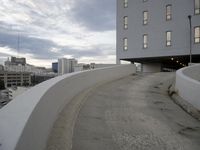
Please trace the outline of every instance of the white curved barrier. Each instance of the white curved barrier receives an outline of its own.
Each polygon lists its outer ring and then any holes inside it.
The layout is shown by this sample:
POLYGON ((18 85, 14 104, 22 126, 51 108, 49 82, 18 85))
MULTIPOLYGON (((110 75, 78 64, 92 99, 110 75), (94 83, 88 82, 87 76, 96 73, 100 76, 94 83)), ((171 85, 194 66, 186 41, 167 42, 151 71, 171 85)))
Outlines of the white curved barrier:
POLYGON ((178 93, 178 95, 191 104, 196 108, 199 110, 200 110, 200 65, 195 65, 187 67, 181 69, 176 72, 176 82, 175 86, 176 90, 178 93))
POLYGON ((132 64, 128 65, 123 65, 111 67, 76 73, 60 76, 42 83, 32 88, 23 94, 17 97, 7 105, 0 110, 0 150, 42 150, 45 148, 47 139, 52 127, 55 120, 64 107, 64 106, 68 104, 73 97, 82 91, 100 82, 111 81, 128 75, 136 72, 136 67, 132 64))

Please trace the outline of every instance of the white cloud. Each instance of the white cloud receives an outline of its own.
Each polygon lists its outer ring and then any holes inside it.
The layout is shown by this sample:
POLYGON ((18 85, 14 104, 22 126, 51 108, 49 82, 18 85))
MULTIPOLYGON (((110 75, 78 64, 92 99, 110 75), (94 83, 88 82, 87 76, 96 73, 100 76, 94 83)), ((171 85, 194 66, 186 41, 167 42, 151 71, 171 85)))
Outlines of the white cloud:
POLYGON ((59 49, 54 47, 49 50, 52 52, 57 53, 61 50, 59 49))
MULTIPOLYGON (((34 64, 36 66, 42 66, 51 67, 51 62, 56 60, 48 59, 50 60, 46 59, 36 59, 33 57, 34 55, 30 53, 20 54, 19 54, 14 50, 8 47, 0 47, 0 53, 1 53, 8 56, 14 56, 21 57, 25 57, 28 64, 34 64)), ((1 57, 5 60, 6 60, 7 57, 1 57)))
MULTIPOLYGON (((83 20, 90 21, 89 24, 93 23, 98 25, 100 27, 109 20, 99 21, 103 24, 96 23, 85 15, 86 16, 78 16, 82 18, 81 20, 77 17, 72 14, 80 9, 76 6, 80 3, 86 3, 82 0, 76 0, 72 1, 66 0, 6 0, 0 0, 0 21, 4 27, 4 29, 6 25, 7 30, 12 33, 19 32, 25 36, 48 40, 53 42, 57 44, 57 48, 55 44, 55 46, 49 49, 49 52, 58 53, 62 53, 64 57, 68 55, 73 56, 73 54, 65 54, 65 51, 62 51, 60 47, 67 47, 74 50, 77 56, 78 51, 97 51, 102 50, 101 54, 97 52, 96 53, 101 56, 97 56, 91 57, 92 56, 84 57, 80 56, 80 61, 89 62, 91 61, 96 62, 110 62, 114 63, 113 53, 114 53, 116 44, 115 39, 116 34, 114 28, 107 30, 104 25, 105 30, 97 30, 95 31, 87 26, 83 20)), ((29 49, 30 53, 24 54, 20 56, 26 57, 29 61, 35 64, 41 64, 46 66, 51 61, 51 57, 49 60, 42 60, 42 58, 37 60, 34 56, 36 56, 35 49, 29 49), (46 61, 46 63, 42 62, 46 61)), ((87 5, 81 8, 84 13, 88 11, 87 6, 95 8, 98 8, 97 4, 105 2, 105 7, 108 7, 106 0, 100 2, 97 0, 87 0, 87 5)), ((6 54, 9 55, 15 55, 17 50, 7 48, 12 46, 7 45, 7 47, 0 47, 0 50, 8 50, 6 54)), ((97 9, 100 13, 105 12, 101 9, 97 9)), ((108 16, 111 14, 105 14, 102 16, 108 16)), ((110 20, 115 20, 115 18, 110 18, 110 20)), ((48 53, 45 53, 47 55, 43 57, 47 57, 48 53)), ((0 45, 3 44, 0 40, 0 45)), ((99 19, 105 19, 104 17, 99 19)), ((20 48, 23 50, 23 47, 20 48)))

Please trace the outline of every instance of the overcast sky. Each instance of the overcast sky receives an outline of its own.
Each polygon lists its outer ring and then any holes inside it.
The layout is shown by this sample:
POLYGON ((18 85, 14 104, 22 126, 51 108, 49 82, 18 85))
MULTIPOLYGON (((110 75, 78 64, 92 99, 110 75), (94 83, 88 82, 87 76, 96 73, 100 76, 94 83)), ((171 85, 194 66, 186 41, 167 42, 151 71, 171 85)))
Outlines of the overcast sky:
POLYGON ((64 57, 68 58, 72 57, 76 58, 81 62, 88 63, 92 62, 101 63, 115 63, 116 43, 116 35, 115 14, 116 0, 0 0, 0 65, 7 59, 8 56, 15 56, 26 57, 28 63, 38 66, 51 66, 51 62, 55 61, 59 58, 64 57), (18 32, 20 36, 20 53, 17 53, 17 42, 18 32))

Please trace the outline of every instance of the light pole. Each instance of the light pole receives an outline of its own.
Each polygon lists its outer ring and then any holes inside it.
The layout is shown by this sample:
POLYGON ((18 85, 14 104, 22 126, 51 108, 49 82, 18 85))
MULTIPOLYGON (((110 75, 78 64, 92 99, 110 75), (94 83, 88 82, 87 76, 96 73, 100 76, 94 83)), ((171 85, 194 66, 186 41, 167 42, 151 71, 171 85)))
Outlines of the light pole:
POLYGON ((192 16, 190 15, 188 16, 190 28, 190 65, 192 62, 192 25, 191 20, 192 16))

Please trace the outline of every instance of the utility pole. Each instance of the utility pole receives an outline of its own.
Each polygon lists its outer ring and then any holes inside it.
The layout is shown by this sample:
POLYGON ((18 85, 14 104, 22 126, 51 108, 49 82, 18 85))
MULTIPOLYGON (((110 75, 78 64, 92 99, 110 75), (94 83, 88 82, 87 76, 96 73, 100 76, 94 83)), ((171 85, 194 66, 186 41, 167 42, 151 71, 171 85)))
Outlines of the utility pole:
POLYGON ((192 16, 190 15, 188 16, 190 28, 190 65, 192 62, 192 24, 191 20, 192 16))

